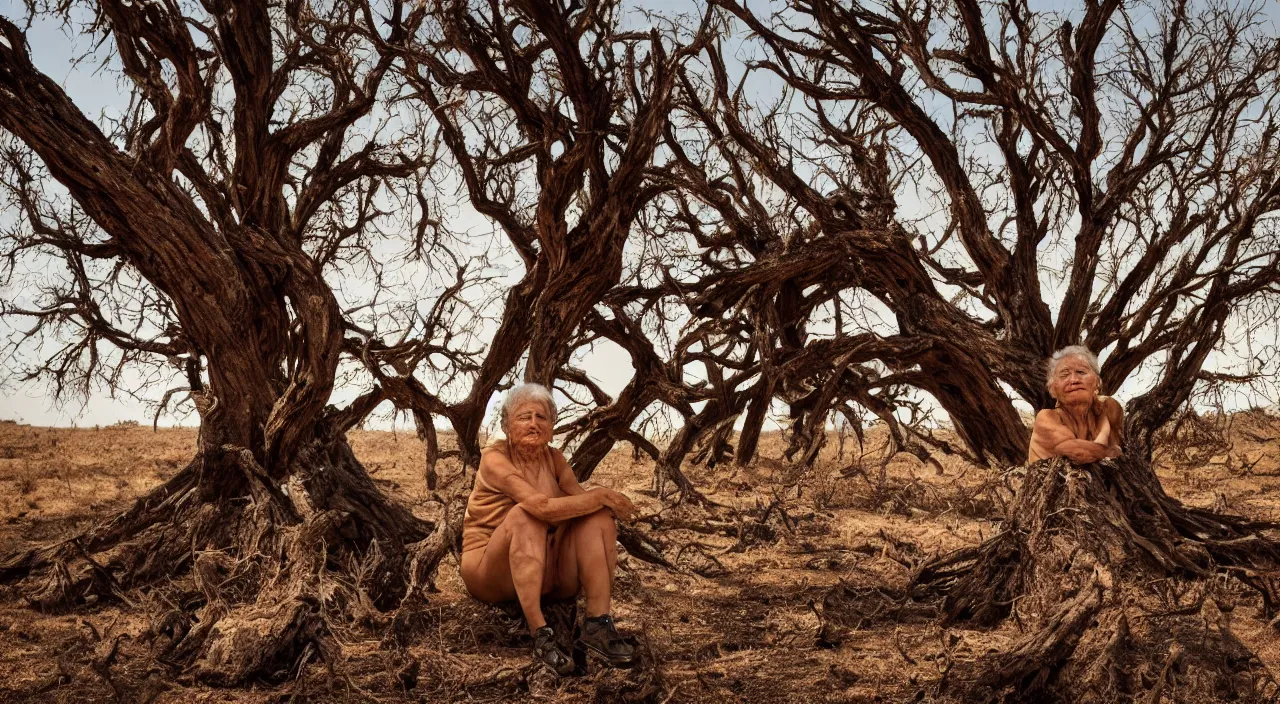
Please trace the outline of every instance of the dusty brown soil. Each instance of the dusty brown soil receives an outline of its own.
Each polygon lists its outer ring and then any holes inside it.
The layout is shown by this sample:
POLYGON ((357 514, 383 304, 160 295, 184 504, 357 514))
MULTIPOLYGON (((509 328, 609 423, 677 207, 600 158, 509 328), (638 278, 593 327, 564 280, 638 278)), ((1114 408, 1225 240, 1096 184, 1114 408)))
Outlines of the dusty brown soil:
MULTIPOLYGON (((713 514, 686 507, 665 509, 647 493, 653 464, 633 461, 630 452, 615 452, 597 471, 593 481, 623 490, 641 506, 640 528, 661 542, 676 571, 622 556, 614 612, 621 626, 638 635, 646 661, 631 671, 591 671, 584 677, 556 681, 530 665, 522 624, 465 596, 453 558, 445 560, 428 603, 362 622, 337 625, 344 657, 332 672, 316 662, 294 680, 219 690, 201 685, 149 657, 149 619, 167 594, 162 585, 69 614, 42 614, 30 609, 13 589, 0 588, 0 701, 96 702, 454 701, 891 702, 924 700, 949 663, 977 659, 1017 638, 1016 624, 993 631, 943 630, 931 623, 897 623, 876 613, 877 599, 867 597, 854 620, 824 617, 823 596, 840 581, 855 587, 901 588, 914 566, 935 553, 978 542, 993 531, 1018 475, 1003 477, 946 456, 935 466, 902 454, 889 462, 882 477, 874 431, 861 460, 856 442, 829 443, 814 471, 798 474, 785 463, 765 459, 748 468, 690 466, 685 471, 721 508, 713 514)), ((192 454, 196 431, 129 426, 94 429, 38 428, 0 422, 0 553, 73 535, 173 474, 192 454)), ((1185 502, 1260 518, 1280 519, 1280 419, 1256 412, 1233 416, 1228 444, 1201 453, 1161 451, 1158 471, 1168 491, 1185 502)), ((421 477, 422 445, 408 433, 356 431, 351 437, 355 451, 381 486, 427 518, 439 515, 421 477)), ((1258 600, 1245 595, 1229 614, 1232 628, 1276 672, 1280 672, 1280 639, 1259 614, 1258 600)), ((775 436, 763 442, 762 457, 781 457, 782 440, 775 436)), ((440 471, 446 492, 459 469, 446 461, 440 471)))

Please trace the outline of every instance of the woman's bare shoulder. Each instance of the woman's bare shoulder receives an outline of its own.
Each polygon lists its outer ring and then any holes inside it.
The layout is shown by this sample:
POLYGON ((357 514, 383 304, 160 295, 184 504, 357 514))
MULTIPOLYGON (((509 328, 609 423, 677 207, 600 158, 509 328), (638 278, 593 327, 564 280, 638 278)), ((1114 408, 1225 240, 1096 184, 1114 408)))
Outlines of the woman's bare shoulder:
POLYGON ((487 477, 508 473, 514 469, 508 454, 505 442, 491 444, 482 449, 477 472, 487 477))
POLYGON ((1041 425, 1048 424, 1061 425, 1061 421, 1055 409, 1049 408, 1037 411, 1035 418, 1035 425, 1041 425))
POLYGON ((494 453, 498 453, 504 455, 508 455, 508 441, 504 438, 500 438, 489 441, 481 450, 481 458, 494 453))
POLYGON ((1123 408, 1119 401, 1113 397, 1104 395, 1098 397, 1098 401, 1103 411, 1110 417, 1116 417, 1123 414, 1123 408))

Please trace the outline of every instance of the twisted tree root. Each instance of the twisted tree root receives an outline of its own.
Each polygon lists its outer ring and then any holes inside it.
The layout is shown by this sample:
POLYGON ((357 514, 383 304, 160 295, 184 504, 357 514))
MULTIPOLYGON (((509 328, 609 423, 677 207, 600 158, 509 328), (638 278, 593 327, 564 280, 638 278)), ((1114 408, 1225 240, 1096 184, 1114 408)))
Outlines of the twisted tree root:
POLYGON ((990 627, 1013 617, 1026 630, 1008 651, 984 659, 942 681, 938 699, 964 701, 1043 702, 1216 701, 1268 702, 1280 699, 1280 687, 1272 674, 1230 630, 1228 618, 1218 606, 1233 603, 1239 589, 1214 576, 1228 574, 1262 594, 1262 617, 1270 618, 1275 610, 1280 564, 1280 543, 1269 533, 1277 525, 1190 508, 1165 494, 1149 464, 1139 458, 1127 457, 1097 465, 1074 466, 1061 459, 1030 465, 1005 529, 979 546, 944 555, 921 567, 908 592, 914 600, 939 602, 943 623, 990 627))
POLYGON ((233 465, 220 467, 227 477, 241 477, 241 493, 210 499, 198 480, 212 471, 203 456, 117 516, 70 540, 0 558, 0 581, 15 583, 34 608, 49 611, 69 610, 101 599, 127 599, 129 590, 148 584, 163 584, 179 607, 155 617, 150 637, 156 660, 213 684, 231 686, 252 678, 279 680, 294 676, 306 662, 319 658, 332 666, 340 655, 331 633, 333 621, 368 621, 428 587, 437 564, 452 549, 458 521, 443 520, 433 527, 379 493, 343 440, 307 448, 297 456, 287 485, 275 483, 247 452, 226 451, 221 458, 233 465))

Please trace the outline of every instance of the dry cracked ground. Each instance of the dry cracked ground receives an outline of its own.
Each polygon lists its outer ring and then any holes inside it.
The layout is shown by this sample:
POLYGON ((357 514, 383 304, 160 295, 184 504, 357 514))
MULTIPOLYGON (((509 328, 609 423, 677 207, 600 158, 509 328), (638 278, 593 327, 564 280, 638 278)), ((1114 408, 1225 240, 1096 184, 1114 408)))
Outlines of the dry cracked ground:
MULTIPOLYGON (((879 613, 877 593, 901 588, 919 561, 991 535, 1018 479, 1017 471, 1002 476, 951 456, 925 463, 903 453, 882 464, 883 435, 871 430, 864 445, 832 437, 815 468, 802 473, 781 460, 783 439, 767 437, 758 462, 748 468, 688 466, 684 470, 721 508, 667 507, 648 494, 654 465, 619 449, 596 471, 594 482, 623 490, 641 507, 640 529, 660 543, 674 570, 622 555, 614 615, 640 641, 645 661, 632 671, 591 670, 584 676, 557 681, 530 663, 522 625, 499 609, 476 604, 462 589, 454 558, 447 558, 426 601, 334 626, 342 657, 332 663, 313 662, 284 678, 224 690, 203 685, 151 657, 150 620, 173 590, 163 583, 64 615, 34 612, 13 588, 0 587, 0 702, 177 702, 402 701, 898 702, 923 700, 956 665, 1002 649, 1018 635, 1016 623, 991 631, 940 628, 933 622, 900 623, 879 613)), ((196 431, 126 425, 97 428, 39 428, 4 422, 0 424, 0 553, 70 537, 171 476, 192 455, 196 431)), ((1187 503, 1265 519, 1280 519, 1280 418, 1258 411, 1231 416, 1224 443, 1207 436, 1191 447, 1165 446, 1158 456, 1158 472, 1168 492, 1187 503)), ((355 451, 380 486, 426 518, 438 517, 441 505, 427 492, 422 475, 422 445, 412 434, 356 430, 351 437, 355 451)), ((1260 614, 1260 600, 1243 592, 1227 613, 1233 629, 1274 672, 1280 672, 1280 638, 1260 614)), ((461 488, 458 467, 445 462, 441 472, 444 493, 461 488)))

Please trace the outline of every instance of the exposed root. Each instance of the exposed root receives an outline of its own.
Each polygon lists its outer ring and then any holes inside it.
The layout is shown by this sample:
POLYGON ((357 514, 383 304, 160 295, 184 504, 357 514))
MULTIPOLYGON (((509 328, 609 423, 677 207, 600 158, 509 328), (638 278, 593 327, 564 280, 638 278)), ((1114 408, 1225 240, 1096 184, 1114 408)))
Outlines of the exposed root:
POLYGON ((675 568, 663 553, 664 546, 657 539, 633 526, 622 524, 618 524, 617 541, 626 549, 629 554, 642 561, 669 569, 675 568))
POLYGON ((269 581, 261 587, 253 603, 231 611, 221 601, 217 580, 225 563, 217 558, 199 560, 195 573, 202 590, 213 597, 205 608, 212 625, 201 636, 204 642, 192 644, 202 652, 195 665, 195 672, 200 679, 216 684, 236 684, 254 673, 261 673, 271 679, 282 679, 297 671, 314 655, 332 663, 337 650, 322 614, 321 574, 324 564, 323 538, 340 520, 338 513, 330 511, 290 531, 287 553, 292 559, 269 581))
POLYGON ((217 685, 233 685, 254 677, 274 681, 293 677, 309 662, 319 660, 333 666, 339 651, 331 630, 337 625, 378 622, 382 613, 400 605, 409 595, 429 591, 436 564, 452 549, 461 515, 432 526, 380 494, 343 440, 311 446, 297 456, 287 482, 275 483, 247 452, 229 448, 218 457, 198 456, 190 466, 111 520, 70 541, 0 559, 0 578, 15 583, 33 607, 48 611, 65 610, 104 599, 126 599, 131 587, 159 584, 172 608, 156 615, 150 635, 153 657, 177 671, 217 685), (243 490, 223 498, 202 497, 200 476, 220 470, 243 490))
POLYGON ((823 599, 821 612, 811 603, 811 608, 819 620, 817 643, 820 647, 835 647, 844 641, 850 632, 893 624, 926 622, 937 618, 937 608, 930 604, 914 603, 895 590, 869 586, 856 586, 842 582, 827 591, 823 599))
POLYGON ((1235 637, 1217 603, 1231 603, 1236 595, 1214 574, 1232 574, 1262 594, 1264 616, 1274 612, 1277 579, 1280 575, 1280 543, 1265 533, 1275 525, 1185 507, 1165 494, 1147 463, 1125 457, 1117 462, 1078 467, 1061 460, 1030 465, 1006 529, 981 545, 945 555, 924 566, 916 576, 909 595, 918 600, 940 599, 943 622, 992 626, 1007 618, 1015 619, 1025 634, 1007 651, 974 664, 967 673, 956 672, 942 684, 941 698, 1008 702, 1053 701, 1113 702, 1126 701, 1274 701, 1280 692, 1275 680, 1252 652, 1235 637))

